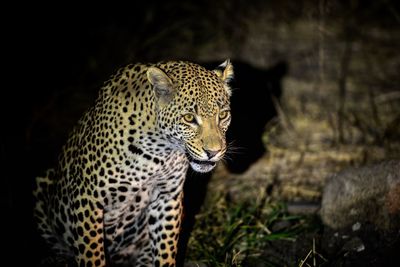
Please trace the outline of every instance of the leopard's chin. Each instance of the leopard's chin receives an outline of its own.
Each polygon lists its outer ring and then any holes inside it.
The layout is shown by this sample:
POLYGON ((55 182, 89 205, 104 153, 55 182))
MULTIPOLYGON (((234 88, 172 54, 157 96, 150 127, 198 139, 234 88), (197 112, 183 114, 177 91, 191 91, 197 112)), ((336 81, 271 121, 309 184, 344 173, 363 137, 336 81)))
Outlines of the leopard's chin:
POLYGON ((190 165, 194 171, 202 173, 206 173, 211 171, 216 166, 216 162, 210 161, 203 161, 192 159, 189 160, 190 165))

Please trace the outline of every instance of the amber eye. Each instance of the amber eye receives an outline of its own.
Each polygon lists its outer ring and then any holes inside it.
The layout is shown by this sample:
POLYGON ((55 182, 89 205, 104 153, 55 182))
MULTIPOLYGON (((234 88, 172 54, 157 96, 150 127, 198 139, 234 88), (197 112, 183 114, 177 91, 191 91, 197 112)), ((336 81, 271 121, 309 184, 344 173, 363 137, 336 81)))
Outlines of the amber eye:
POLYGON ((186 121, 188 123, 193 123, 195 122, 195 118, 193 114, 187 113, 189 114, 185 114, 183 117, 184 121, 186 121))
POLYGON ((219 119, 222 120, 226 119, 229 115, 229 111, 224 110, 226 111, 221 111, 219 115, 219 119))

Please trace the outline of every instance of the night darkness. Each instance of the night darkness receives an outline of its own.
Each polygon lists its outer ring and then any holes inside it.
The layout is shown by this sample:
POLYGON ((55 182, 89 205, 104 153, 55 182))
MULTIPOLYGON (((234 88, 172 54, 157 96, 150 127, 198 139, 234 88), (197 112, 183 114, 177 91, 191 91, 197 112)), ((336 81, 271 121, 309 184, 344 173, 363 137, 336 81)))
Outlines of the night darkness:
MULTIPOLYGON (((390 59, 385 68, 376 67, 384 73, 377 80, 355 64, 349 72, 359 84, 367 79, 375 95, 399 91, 398 70, 400 59, 395 48, 399 46, 400 8, 396 1, 354 1, 350 4, 330 1, 307 1, 301 4, 290 1, 199 1, 195 3, 172 1, 150 1, 143 3, 136 2, 127 6, 121 4, 103 7, 101 11, 80 7, 16 6, 2 9, 8 18, 2 18, 3 67, 2 104, 2 124, 0 144, 2 175, 1 197, 3 248, 2 266, 36 266, 43 253, 43 245, 36 235, 32 217, 32 188, 35 177, 53 165, 69 131, 83 113, 93 102, 100 86, 119 67, 136 62, 155 62, 173 59, 189 60, 201 63, 215 64, 229 58, 243 65, 242 84, 250 84, 255 91, 264 78, 268 79, 269 93, 274 94, 277 87, 284 109, 287 102, 287 112, 312 112, 326 114, 308 108, 307 103, 314 100, 314 93, 306 89, 303 93, 295 90, 284 92, 283 79, 287 77, 295 81, 309 82, 316 88, 323 88, 326 80, 339 80, 344 78, 337 68, 344 64, 341 58, 345 41, 353 42, 353 60, 363 45, 374 43, 366 51, 387 51, 374 61, 381 62, 390 59), (322 37, 315 32, 317 22, 332 30, 322 38, 324 55, 318 54, 319 43, 322 37), (379 39, 379 33, 369 40, 371 30, 390 37, 379 39), (301 106, 291 107, 292 99, 301 99, 301 106), (301 31, 305 20, 312 29, 301 31), (302 37, 299 32, 307 33, 302 37)), ((331 144, 351 144, 364 142, 384 147, 398 141, 398 131, 381 119, 382 132, 388 134, 366 136, 355 141, 346 139, 355 137, 338 132, 331 144)), ((255 118, 261 123, 253 132, 258 132, 257 143, 256 153, 236 159, 242 163, 250 159, 251 163, 266 153, 261 135, 268 120, 277 115, 270 100, 260 112, 252 104, 252 113, 261 116, 255 118)), ((248 94, 235 100, 238 110, 237 133, 241 131, 242 124, 252 119, 241 113, 241 101, 253 102, 248 94)), ((358 132, 372 127, 360 127, 365 122, 360 118, 355 124, 358 132)), ((394 112, 388 121, 396 121, 400 116, 399 110, 394 108, 394 112)), ((235 167, 242 172, 251 164, 247 161, 243 169, 234 164, 231 170, 235 174, 235 167)), ((387 157, 398 159, 400 155, 390 145, 392 154, 387 157)), ((346 94, 346 101, 354 101, 352 94, 346 94)), ((321 110, 336 105, 320 105, 321 110)), ((241 135, 233 138, 254 138, 241 135)))

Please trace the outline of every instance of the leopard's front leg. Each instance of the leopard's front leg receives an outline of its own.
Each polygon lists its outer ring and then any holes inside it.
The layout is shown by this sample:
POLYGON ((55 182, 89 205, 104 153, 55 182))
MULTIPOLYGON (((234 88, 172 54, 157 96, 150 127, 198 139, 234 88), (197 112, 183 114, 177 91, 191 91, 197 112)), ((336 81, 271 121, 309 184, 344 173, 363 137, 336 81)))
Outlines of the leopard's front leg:
POLYGON ((153 254, 153 266, 163 266, 174 267, 177 253, 177 248, 179 235, 181 224, 182 209, 183 191, 180 191, 173 194, 160 194, 157 200, 150 205, 149 218, 149 227, 151 243, 153 254))
POLYGON ((75 260, 78 266, 93 267, 103 267, 107 266, 106 261, 106 253, 104 245, 104 241, 103 210, 97 207, 95 201, 92 200, 83 196, 78 196, 77 201, 81 204, 78 209, 74 210, 77 217, 77 221, 74 225, 73 234, 74 232, 74 248, 75 260))

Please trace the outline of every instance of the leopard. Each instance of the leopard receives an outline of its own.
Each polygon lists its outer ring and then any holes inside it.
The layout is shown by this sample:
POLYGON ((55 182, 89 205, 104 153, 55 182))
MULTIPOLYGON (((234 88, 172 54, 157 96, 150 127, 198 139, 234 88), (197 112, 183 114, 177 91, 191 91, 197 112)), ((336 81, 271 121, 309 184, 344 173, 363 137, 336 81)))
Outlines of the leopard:
POLYGON ((33 194, 35 200, 34 211, 38 232, 51 250, 51 255, 68 266, 155 266, 176 267, 177 245, 179 238, 183 213, 183 187, 188 168, 201 173, 211 172, 224 157, 228 147, 225 136, 231 120, 230 99, 232 92, 229 83, 233 78, 234 72, 232 63, 228 59, 210 70, 190 61, 169 61, 154 63, 136 63, 120 68, 102 85, 92 106, 84 113, 70 133, 60 153, 56 165, 35 179, 36 185, 33 194))

